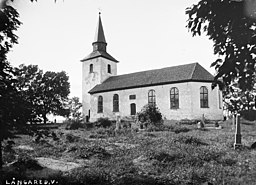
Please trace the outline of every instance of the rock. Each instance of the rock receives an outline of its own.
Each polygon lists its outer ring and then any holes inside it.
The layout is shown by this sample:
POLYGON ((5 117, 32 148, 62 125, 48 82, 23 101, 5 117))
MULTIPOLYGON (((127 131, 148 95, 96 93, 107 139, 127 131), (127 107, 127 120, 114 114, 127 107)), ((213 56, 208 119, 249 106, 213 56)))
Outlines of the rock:
POLYGON ((35 150, 31 147, 27 145, 20 145, 14 148, 24 150, 27 150, 31 151, 35 150))
POLYGON ((54 170, 64 171, 68 171, 75 168, 81 167, 82 166, 81 162, 80 164, 72 162, 62 161, 64 160, 58 160, 50 158, 39 157, 37 158, 36 159, 40 165, 54 170))
POLYGON ((222 126, 217 126, 219 127, 215 127, 215 129, 222 129, 222 126))
POLYGON ((251 146, 250 148, 252 149, 256 149, 256 142, 254 142, 251 146))
POLYGON ((197 124, 197 128, 199 129, 204 128, 204 124, 203 123, 199 121, 197 124))

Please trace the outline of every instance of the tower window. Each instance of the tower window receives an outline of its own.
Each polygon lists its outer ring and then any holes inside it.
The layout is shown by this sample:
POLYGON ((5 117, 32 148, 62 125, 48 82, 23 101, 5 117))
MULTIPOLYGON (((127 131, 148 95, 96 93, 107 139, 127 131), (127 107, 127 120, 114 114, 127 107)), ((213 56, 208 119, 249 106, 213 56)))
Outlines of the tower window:
POLYGON ((98 98, 98 113, 102 113, 103 111, 103 98, 104 97, 100 96, 98 98))
POLYGON ((113 99, 113 112, 119 112, 119 98, 118 94, 114 94, 113 99))
POLYGON ((208 108, 208 89, 204 86, 203 85, 200 89, 200 107, 203 108, 208 108))
POLYGON ((174 88, 171 88, 170 93, 170 106, 171 104, 170 108, 173 109, 178 109, 179 107, 179 92, 177 88, 176 87, 172 87, 174 88))
POLYGON ((132 100, 136 99, 136 95, 129 95, 129 99, 132 100))
POLYGON ((92 73, 93 73, 93 64, 90 64, 89 68, 89 72, 92 73))
POLYGON ((109 63, 107 67, 107 72, 110 73, 111 73, 111 65, 109 63))
POLYGON ((155 90, 149 90, 148 95, 148 104, 151 105, 155 106, 156 103, 155 90))

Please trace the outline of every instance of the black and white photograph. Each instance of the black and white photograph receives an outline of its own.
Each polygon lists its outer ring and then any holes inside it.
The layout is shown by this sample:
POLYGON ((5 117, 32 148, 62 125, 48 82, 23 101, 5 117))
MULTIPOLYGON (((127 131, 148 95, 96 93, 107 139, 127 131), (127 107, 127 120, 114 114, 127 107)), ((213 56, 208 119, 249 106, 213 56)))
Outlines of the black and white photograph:
POLYGON ((0 0, 0 174, 0 185, 221 185, 256 185, 256 0, 250 0, 115 0, 0 0))

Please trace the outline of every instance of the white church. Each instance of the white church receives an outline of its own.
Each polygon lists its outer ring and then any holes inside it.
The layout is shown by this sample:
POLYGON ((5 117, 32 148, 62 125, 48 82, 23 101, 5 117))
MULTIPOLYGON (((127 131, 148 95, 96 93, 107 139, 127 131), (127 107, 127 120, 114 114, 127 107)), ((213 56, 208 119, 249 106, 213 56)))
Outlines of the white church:
POLYGON ((157 106, 164 117, 169 120, 194 119, 201 119, 203 114, 206 119, 215 120, 223 120, 223 114, 222 93, 217 87, 212 90, 210 85, 213 81, 213 75, 211 74, 198 63, 192 63, 164 68, 138 72, 121 75, 117 75, 117 64, 120 62, 110 55, 106 50, 107 45, 100 16, 100 13, 94 42, 92 44, 93 50, 88 56, 81 60, 82 64, 82 95, 83 113, 89 121, 95 121, 99 118, 106 117, 110 119, 114 119, 118 116, 122 117, 133 116, 142 109, 145 104, 152 104, 157 106))

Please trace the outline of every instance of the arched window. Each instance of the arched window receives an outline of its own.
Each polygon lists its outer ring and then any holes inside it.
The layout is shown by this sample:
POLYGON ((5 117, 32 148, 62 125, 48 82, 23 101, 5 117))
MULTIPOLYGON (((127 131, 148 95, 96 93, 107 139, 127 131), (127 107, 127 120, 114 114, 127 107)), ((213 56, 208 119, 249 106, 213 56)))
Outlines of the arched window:
POLYGON ((111 66, 112 65, 108 64, 107 69, 108 73, 111 73, 111 66))
POLYGON ((119 112, 119 96, 116 94, 114 94, 113 99, 113 112, 119 112))
POLYGON ((137 104, 134 103, 130 104, 131 115, 136 115, 136 105, 137 104))
POLYGON ((155 90, 149 90, 148 95, 148 104, 151 105, 155 106, 156 104, 155 90))
POLYGON ((170 93, 170 108, 173 109, 178 109, 179 107, 179 92, 177 88, 176 87, 172 87, 174 88, 171 88, 170 93))
POLYGON ((98 113, 102 113, 103 111, 103 98, 104 97, 100 96, 98 98, 98 113))
POLYGON ((200 107, 203 108, 208 108, 209 107, 208 104, 208 89, 204 86, 203 85, 200 89, 200 107))
POLYGON ((93 73, 93 64, 90 64, 89 71, 91 73, 93 73))

